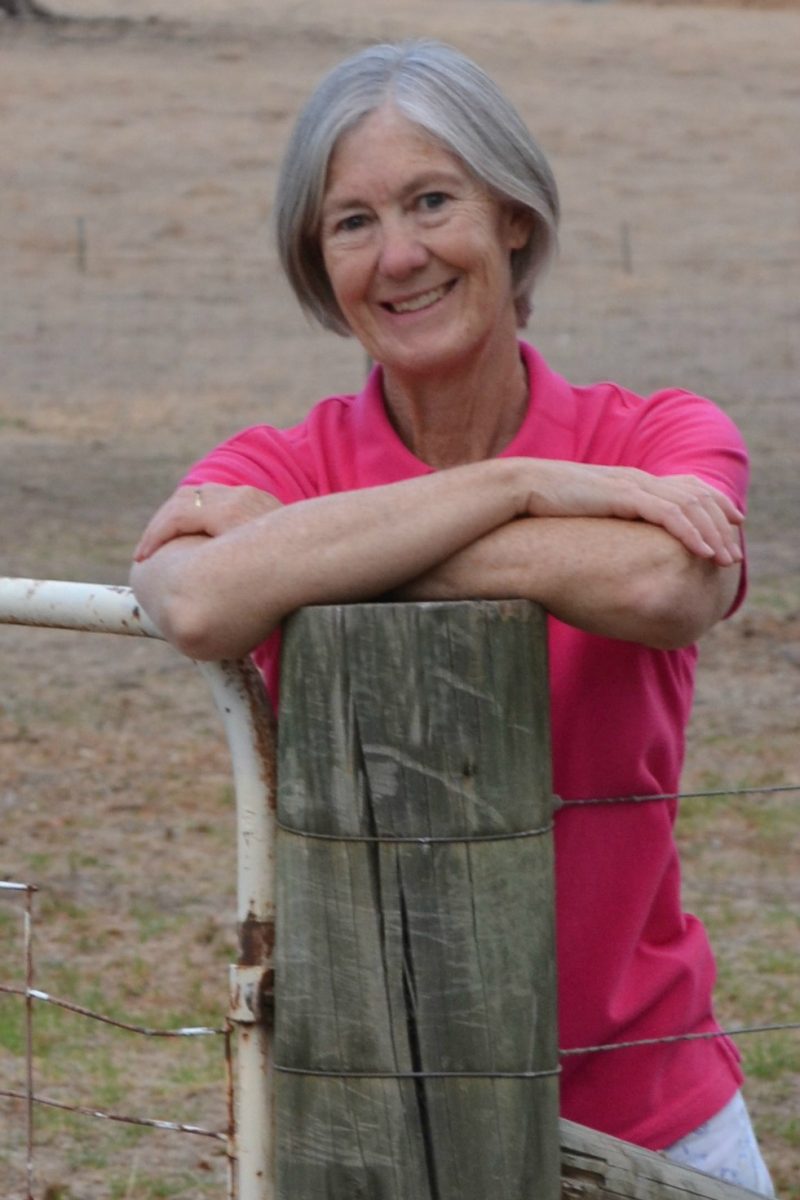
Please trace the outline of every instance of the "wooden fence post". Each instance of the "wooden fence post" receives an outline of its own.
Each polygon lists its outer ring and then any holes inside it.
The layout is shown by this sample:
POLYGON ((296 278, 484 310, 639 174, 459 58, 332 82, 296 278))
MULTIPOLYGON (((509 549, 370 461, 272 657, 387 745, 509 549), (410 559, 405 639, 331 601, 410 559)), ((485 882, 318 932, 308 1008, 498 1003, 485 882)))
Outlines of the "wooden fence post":
POLYGON ((537 607, 522 601, 338 606, 302 610, 289 623, 284 639, 279 740, 276 1042, 277 1200, 558 1200, 560 1188, 550 766, 544 616, 537 607))

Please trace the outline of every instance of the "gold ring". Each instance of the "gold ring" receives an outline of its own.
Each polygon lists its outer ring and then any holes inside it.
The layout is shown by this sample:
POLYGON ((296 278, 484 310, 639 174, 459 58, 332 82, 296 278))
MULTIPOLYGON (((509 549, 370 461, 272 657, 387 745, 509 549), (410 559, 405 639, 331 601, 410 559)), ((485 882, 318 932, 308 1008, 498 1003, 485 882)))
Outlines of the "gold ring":
POLYGON ((200 509, 203 505, 202 494, 200 488, 194 488, 194 506, 200 509))

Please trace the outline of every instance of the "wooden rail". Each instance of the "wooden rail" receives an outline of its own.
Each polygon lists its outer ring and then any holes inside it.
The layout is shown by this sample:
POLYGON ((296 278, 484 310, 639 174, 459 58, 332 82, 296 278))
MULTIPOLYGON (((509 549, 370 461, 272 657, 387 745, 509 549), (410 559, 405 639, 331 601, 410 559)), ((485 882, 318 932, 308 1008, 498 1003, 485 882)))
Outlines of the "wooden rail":
MULTIPOLYGON (((757 1193, 711 1177, 706 1174, 669 1161, 660 1155, 562 1119, 560 1126, 560 1134, 562 1157, 562 1181, 561 1200, 753 1200, 757 1193)), ((536 1191, 529 1195, 528 1200, 536 1200, 536 1191)))

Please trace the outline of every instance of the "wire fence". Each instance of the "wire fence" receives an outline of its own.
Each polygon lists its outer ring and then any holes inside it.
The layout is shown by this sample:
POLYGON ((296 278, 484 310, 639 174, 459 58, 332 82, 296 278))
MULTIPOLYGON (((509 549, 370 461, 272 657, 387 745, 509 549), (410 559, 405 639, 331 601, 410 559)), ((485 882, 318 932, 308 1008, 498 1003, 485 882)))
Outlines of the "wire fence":
MULTIPOLYGON (((49 1107, 93 1119, 211 1139, 225 1145, 228 1164, 227 1198, 231 1200, 236 1196, 235 1151, 236 1134, 233 1102, 234 1080, 231 1023, 227 1022, 219 1027, 150 1028, 118 1019, 51 995, 34 987, 35 973, 34 942, 36 885, 15 881, 0 881, 0 898, 23 900, 23 944, 24 988, 0 983, 0 994, 18 997, 24 1004, 25 1021, 24 1090, 0 1087, 0 1097, 19 1102, 24 1108, 26 1155, 26 1200, 34 1198, 35 1106, 49 1107), (212 1129, 166 1119, 118 1113, 52 1099, 37 1093, 35 1079, 34 1012, 36 1004, 45 1004, 64 1009, 87 1019, 147 1038, 183 1038, 216 1037, 224 1041, 226 1103, 229 1119, 226 1129, 212 1129)), ((771 1021, 704 1032, 666 1033, 659 1037, 559 1049, 560 1059, 685 1042, 800 1030, 799 1020, 771 1021)), ((596 797, 556 802, 558 810, 625 804, 637 804, 728 797, 786 796, 800 794, 800 784, 759 787, 720 789, 663 794, 615 797, 596 797)))
MULTIPOLYGON (((235 1127, 233 1101, 233 1053, 230 1022, 216 1028, 201 1026, 164 1029, 132 1024, 48 994, 35 988, 35 896, 39 889, 35 884, 0 880, 0 899, 23 900, 24 947, 23 951, 25 988, 0 983, 0 994, 18 997, 24 1004, 25 1020, 24 1089, 0 1087, 0 1096, 23 1104, 25 1119, 25 1145, 26 1199, 35 1197, 35 1106, 56 1109, 92 1119, 211 1139, 224 1144, 229 1164, 227 1193, 229 1200, 235 1199, 235 1127), (145 1038, 222 1038, 224 1046, 224 1076, 229 1116, 228 1128, 211 1129, 162 1118, 121 1114, 45 1097, 36 1091, 35 1068, 35 1006, 46 1004, 145 1038)), ((738 1038, 749 1034, 800 1031, 800 1019, 734 1027, 703 1033, 676 1033, 624 1042, 559 1049, 559 1057, 564 1058, 715 1038, 738 1038)), ((726 797, 787 796, 800 793, 800 785, 734 788, 644 796, 589 798, 559 803, 559 809, 616 804, 640 804, 679 800, 726 797)))
MULTIPOLYGON (((670 794, 664 793, 615 797, 592 797, 557 802, 559 809, 572 809, 595 808, 613 805, 638 805, 659 802, 684 802, 694 800, 753 797, 771 797, 800 795, 800 784, 784 784, 759 787, 735 787, 708 789, 670 794)), ((706 1032, 694 1032, 666 1033, 657 1037, 587 1046, 558 1049, 560 1057, 568 1057, 609 1052, 689 1041, 713 1040, 719 1038, 735 1038, 752 1034, 800 1031, 800 1008, 796 1020, 780 1022, 776 1021, 730 1027, 706 1032)))
MULTIPOLYGON (((179 395, 240 392, 269 418, 272 398, 265 386, 276 367, 287 376, 312 346, 328 347, 332 364, 342 347, 310 329, 291 296, 262 230, 252 230, 252 241, 231 256, 190 247, 182 251, 161 243, 121 249, 107 225, 78 216, 61 228, 61 248, 44 259, 34 250, 0 255, 0 263, 15 286, 0 310, 7 349, 8 393, 75 407, 107 389, 168 392, 179 395), (41 272, 46 270, 48 287, 41 286, 41 272)), ((648 390, 673 384, 708 393, 745 417, 756 386, 759 405, 790 396, 797 363, 795 328, 798 252, 790 247, 687 246, 663 247, 655 230, 641 230, 626 220, 607 232, 601 245, 566 242, 561 260, 542 284, 528 333, 555 367, 577 381, 610 377, 636 389, 648 390)), ((306 409, 317 396, 306 396, 306 409)))
POLYGON ((104 1121, 213 1139, 225 1145, 228 1164, 227 1200, 235 1197, 235 1127, 233 1097, 234 1082, 233 1073, 232 1028, 229 1022, 220 1028, 190 1027, 171 1029, 155 1029, 122 1021, 63 999, 56 998, 34 987, 35 970, 34 949, 34 897, 39 888, 35 885, 14 881, 0 881, 0 898, 24 898, 23 921, 24 928, 23 945, 25 988, 0 984, 0 994, 16 996, 24 1001, 25 1022, 24 1091, 0 1087, 0 1097, 20 1102, 24 1106, 25 1146, 26 1200, 33 1200, 35 1183, 34 1170, 35 1131, 34 1109, 37 1105, 104 1121), (36 1004, 45 1004, 66 1010, 87 1019, 147 1038, 183 1038, 218 1037, 223 1039, 227 1099, 228 1125, 224 1131, 164 1119, 115 1113, 44 1097, 36 1092, 34 1060, 34 1009, 36 1004))
MULTIPOLYGON (((49 1108, 94 1120, 207 1139, 223 1146, 227 1164, 227 1197, 231 1200, 237 1195, 237 1135, 234 1099, 235 1086, 233 1028, 230 1018, 215 1026, 189 1026, 174 1028, 154 1028, 119 1018, 37 988, 35 962, 36 897, 40 887, 24 881, 0 880, 0 900, 22 903, 22 970, 24 986, 0 982, 0 994, 16 999, 22 1007, 24 1028, 22 1074, 23 1086, 0 1087, 0 1097, 20 1106, 23 1117, 25 1148, 25 1200, 35 1200, 36 1107, 49 1108), (84 1019, 147 1039, 180 1039, 219 1038, 223 1045, 224 1068, 220 1063, 220 1087, 225 1086, 227 1122, 224 1128, 215 1128, 143 1114, 125 1113, 47 1096, 38 1091, 36 1071, 36 1010, 41 1006, 64 1010, 84 1019)), ((622 805, 700 801, 718 798, 784 798, 800 794, 800 784, 781 784, 756 787, 722 787, 671 794, 594 797, 555 801, 556 812, 622 805)), ((796 1032, 800 1029, 800 1018, 780 1021, 772 1019, 701 1033, 666 1029, 660 1037, 558 1049, 561 1060, 583 1055, 618 1052, 643 1047, 712 1038, 796 1032)), ((31 623, 77 625, 73 622, 58 621, 44 591, 38 596, 39 606, 31 608, 31 623)), ((262 730, 258 749, 264 760, 271 760, 272 752, 262 730)), ((94 628, 113 628, 113 623, 97 617, 94 628)))

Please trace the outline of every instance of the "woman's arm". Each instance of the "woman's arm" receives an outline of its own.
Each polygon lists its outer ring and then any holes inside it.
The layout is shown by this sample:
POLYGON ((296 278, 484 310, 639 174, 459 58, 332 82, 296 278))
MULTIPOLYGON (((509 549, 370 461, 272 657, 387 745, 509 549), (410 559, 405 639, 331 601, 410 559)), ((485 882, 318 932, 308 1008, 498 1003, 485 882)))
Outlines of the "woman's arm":
MULTIPOLYGON (((269 496, 261 502, 268 511, 225 531, 215 528, 215 506, 196 507, 193 489, 182 489, 157 515, 143 538, 131 579, 138 597, 164 634, 188 654, 199 658, 238 657, 258 645, 287 614, 304 605, 366 600, 425 577, 454 594, 473 596, 481 579, 483 594, 530 595, 519 573, 507 573, 519 553, 526 553, 533 574, 552 580, 533 597, 548 606, 559 603, 560 592, 592 592, 593 559, 568 579, 558 541, 573 523, 559 518, 618 518, 612 521, 588 521, 595 534, 614 537, 615 525, 659 524, 665 543, 680 542, 686 557, 729 565, 740 558, 736 528, 742 516, 723 494, 691 477, 657 478, 640 471, 529 459, 493 459, 386 486, 328 496, 283 507, 269 496), (539 522, 517 522, 522 515, 543 518, 542 527, 553 525, 548 550, 520 542, 517 525, 535 527, 539 522), (500 578, 496 556, 502 544, 506 575, 500 578), (449 583, 433 571, 440 563, 449 583), (488 564, 470 556, 489 553, 488 564)), ((583 596, 575 606, 575 623, 587 628, 598 619, 596 605, 583 596)), ((607 567, 611 551, 595 544, 596 564, 607 567)), ((621 569, 635 573, 636 563, 628 557, 621 569)))
POLYGON ((285 616, 303 605, 345 602, 375 597, 420 574, 524 510, 525 498, 520 475, 511 461, 493 460, 400 483, 302 501, 285 507, 272 497, 263 496, 263 514, 215 534, 214 526, 223 497, 197 508, 194 489, 182 489, 157 517, 141 541, 130 579, 138 598, 165 636, 187 654, 204 659, 242 656, 264 640, 285 616))
POLYGON ((520 520, 490 533, 398 590, 397 597, 410 600, 522 597, 537 601, 562 621, 598 635, 638 642, 659 649, 673 649, 692 644, 732 608, 742 574, 739 560, 728 566, 694 555, 662 528, 642 522, 589 518, 520 520))

